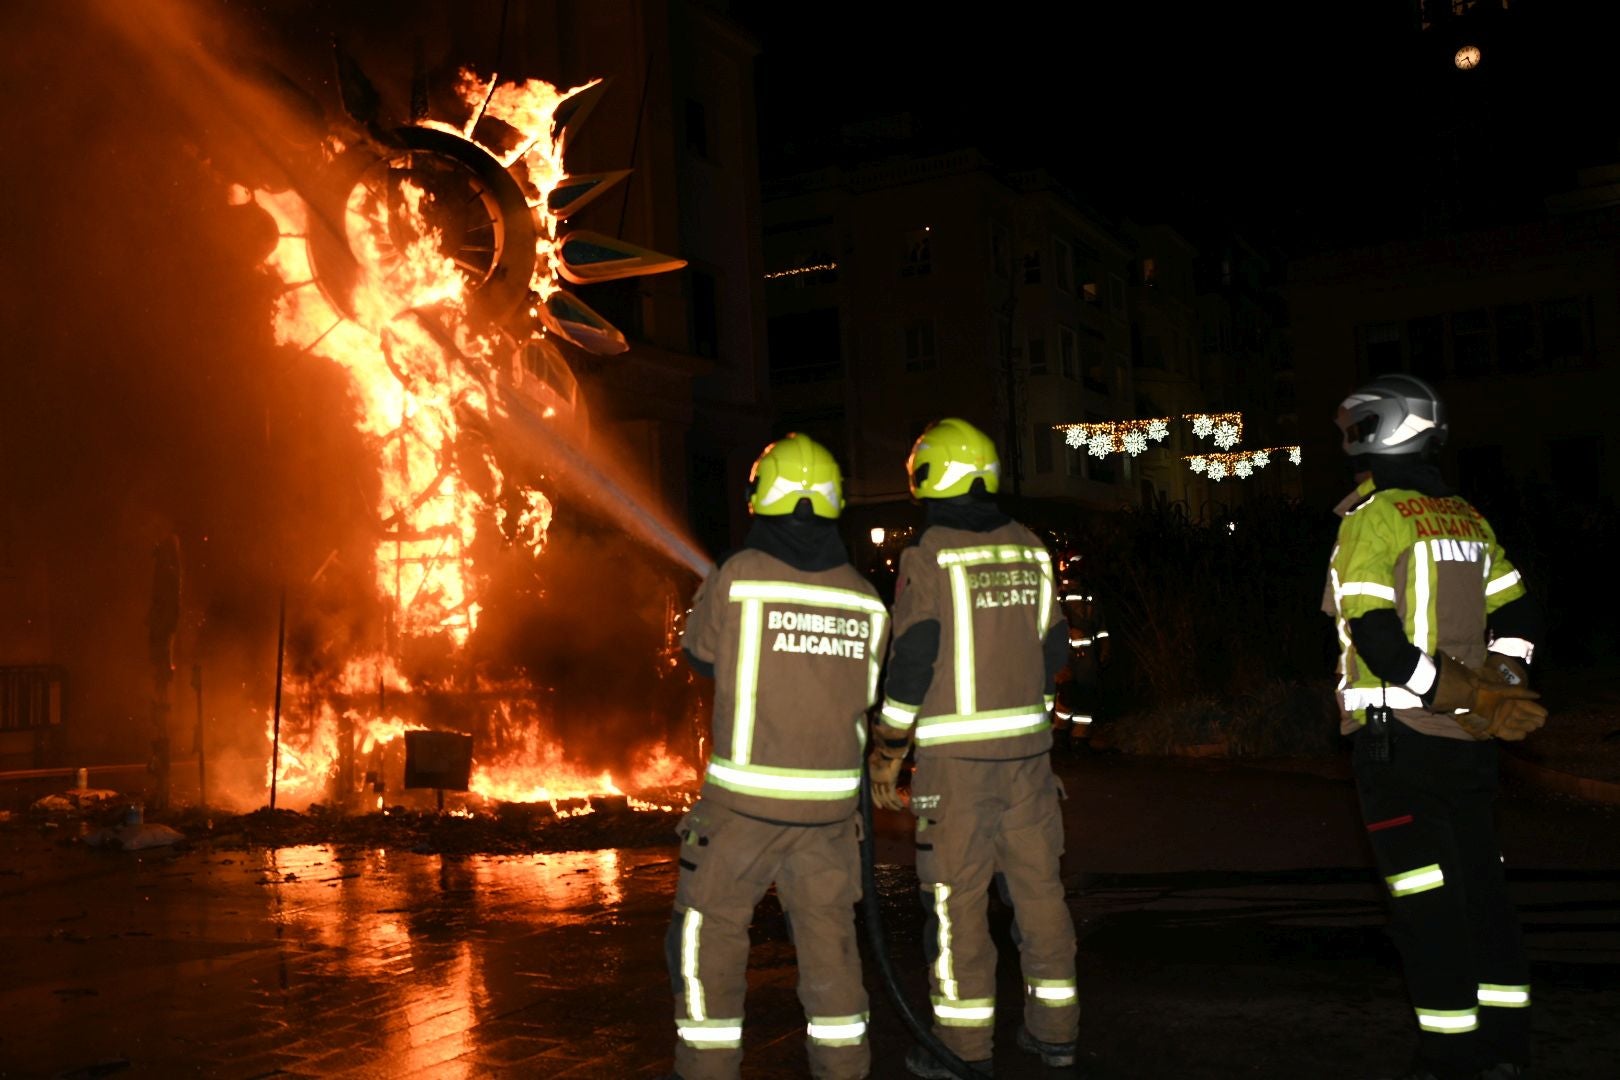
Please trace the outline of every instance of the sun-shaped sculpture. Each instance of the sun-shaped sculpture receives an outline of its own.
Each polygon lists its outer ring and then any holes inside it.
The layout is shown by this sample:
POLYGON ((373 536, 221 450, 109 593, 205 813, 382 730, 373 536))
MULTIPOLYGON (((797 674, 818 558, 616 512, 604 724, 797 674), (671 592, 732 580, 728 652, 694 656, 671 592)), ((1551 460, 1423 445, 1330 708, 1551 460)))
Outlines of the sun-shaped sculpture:
POLYGON ((339 55, 339 75, 345 108, 366 134, 334 156, 317 184, 303 190, 309 213, 300 231, 307 244, 308 283, 317 287, 337 317, 381 332, 380 321, 407 316, 426 323, 448 348, 466 333, 495 334, 505 344, 473 351, 499 367, 511 356, 513 380, 544 407, 571 417, 580 405, 571 364, 555 346, 557 338, 598 357, 620 354, 630 347, 622 332, 565 287, 679 270, 686 262, 600 233, 562 228, 564 222, 629 175, 631 169, 569 176, 562 158, 608 85, 600 80, 563 92, 540 80, 504 83, 463 68, 455 91, 467 113, 459 124, 420 116, 412 123, 389 128, 376 121, 377 94, 352 62, 339 55), (454 265, 460 294, 453 319, 437 314, 414 275, 424 256, 441 256, 454 265), (402 310, 378 310, 371 284, 392 275, 389 304, 402 310))
POLYGON ((601 357, 627 350, 625 336, 565 287, 674 270, 685 262, 594 232, 562 230, 562 222, 629 174, 625 171, 569 176, 563 152, 606 87, 600 81, 563 92, 540 80, 504 83, 464 69, 456 89, 466 115, 456 124, 421 116, 392 127, 379 122, 376 89, 340 53, 339 80, 344 106, 359 130, 318 171, 279 191, 238 189, 232 197, 258 204, 275 221, 277 240, 265 263, 281 284, 272 312, 276 341, 329 360, 346 371, 355 424, 365 436, 378 465, 376 577, 379 593, 392 598, 394 625, 402 636, 447 635, 459 647, 476 628, 483 580, 472 561, 481 523, 496 517, 508 542, 538 553, 553 510, 532 467, 514 470, 500 460, 488 434, 516 396, 536 422, 583 435, 585 407, 560 341, 601 357))

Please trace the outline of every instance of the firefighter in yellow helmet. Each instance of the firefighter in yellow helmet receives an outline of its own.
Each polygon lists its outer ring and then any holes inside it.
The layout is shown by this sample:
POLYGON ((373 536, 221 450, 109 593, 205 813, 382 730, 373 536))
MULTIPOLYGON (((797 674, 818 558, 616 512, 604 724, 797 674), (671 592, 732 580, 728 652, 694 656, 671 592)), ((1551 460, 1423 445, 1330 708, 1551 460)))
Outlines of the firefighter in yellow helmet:
POLYGON ((875 590, 852 566, 835 524, 843 508, 841 473, 830 451, 804 435, 792 434, 766 447, 750 473, 751 528, 743 548, 722 561, 699 587, 682 641, 688 660, 699 673, 715 678, 711 752, 699 800, 681 823, 680 873, 666 949, 675 996, 676 1075, 684 1080, 733 1080, 740 1070, 750 923, 759 900, 774 881, 796 948, 811 1077, 851 1080, 869 1075, 868 1006, 855 935, 853 907, 861 897, 856 811, 869 710, 875 703, 889 616, 875 590))
POLYGON ((1524 1075, 1530 1038, 1528 967, 1492 821, 1498 770, 1497 739, 1520 740, 1543 724, 1546 714, 1527 684, 1538 618, 1523 583, 1484 516, 1446 484, 1434 462, 1434 452, 1449 432, 1445 408, 1430 386, 1413 376, 1393 374, 1377 377, 1344 399, 1336 417, 1360 484, 1336 509, 1341 518, 1323 608, 1335 619, 1341 649, 1338 690, 1342 731, 1353 738, 1352 765, 1369 840, 1390 894, 1392 934, 1401 953, 1418 1032, 1418 1059, 1402 1080, 1507 1080, 1524 1075))
MULTIPOLYGON (((1004 515, 992 498, 999 488, 999 459, 992 439, 963 419, 935 422, 917 440, 907 463, 911 492, 925 505, 927 525, 900 560, 885 694, 870 761, 874 805, 901 810, 894 783, 909 746, 917 748, 910 807, 916 821, 917 870, 926 914, 925 943, 935 1036, 979 1072, 991 1072, 997 954, 987 924, 988 891, 993 879, 1015 910, 1025 994, 1019 1046, 1055 1068, 1074 1064, 1079 1012, 1075 971, 1075 933, 1058 874, 1063 841, 1059 782, 1051 768, 1053 680, 1069 654, 1068 627, 1058 603, 1049 553, 1035 533, 1004 515)), ((919 1045, 905 1059, 910 1074, 927 1078, 955 1075, 919 1045)))

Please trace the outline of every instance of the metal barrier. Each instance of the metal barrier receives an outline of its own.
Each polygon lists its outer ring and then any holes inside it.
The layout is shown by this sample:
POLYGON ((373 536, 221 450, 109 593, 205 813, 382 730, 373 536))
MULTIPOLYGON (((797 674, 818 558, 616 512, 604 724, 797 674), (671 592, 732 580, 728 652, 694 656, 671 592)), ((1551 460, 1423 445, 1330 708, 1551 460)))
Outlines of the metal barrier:
POLYGON ((65 669, 54 665, 28 665, 24 666, 0 666, 0 731, 26 731, 56 727, 62 723, 65 679, 65 669))

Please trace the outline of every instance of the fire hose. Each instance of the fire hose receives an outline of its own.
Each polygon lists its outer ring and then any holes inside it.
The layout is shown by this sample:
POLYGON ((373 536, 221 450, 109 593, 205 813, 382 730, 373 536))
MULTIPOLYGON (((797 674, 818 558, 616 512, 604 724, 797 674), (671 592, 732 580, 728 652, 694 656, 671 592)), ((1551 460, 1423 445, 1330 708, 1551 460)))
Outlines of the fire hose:
POLYGON ((976 1072, 933 1034, 929 1024, 919 1017, 901 990, 889 954, 876 881, 874 820, 869 769, 863 764, 859 800, 862 823, 861 860, 862 901, 868 940, 888 995, 906 1026, 920 1045, 932 1054, 934 1058, 960 1080, 982 1080, 983 1074, 976 1072))

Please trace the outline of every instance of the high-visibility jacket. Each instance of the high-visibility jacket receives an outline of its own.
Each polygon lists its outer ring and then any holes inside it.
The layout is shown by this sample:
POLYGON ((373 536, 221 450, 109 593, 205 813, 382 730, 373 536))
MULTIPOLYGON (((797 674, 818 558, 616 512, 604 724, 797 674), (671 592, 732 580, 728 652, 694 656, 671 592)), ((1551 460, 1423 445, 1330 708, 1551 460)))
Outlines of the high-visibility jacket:
POLYGON ((751 816, 786 823, 822 824, 845 820, 855 809, 866 739, 865 713, 874 704, 890 619, 874 588, 848 564, 821 571, 802 571, 761 550, 745 548, 723 562, 700 586, 684 634, 683 647, 700 660, 714 665, 715 691, 710 756, 700 797, 751 816))
POLYGON ((900 588, 895 603, 896 638, 919 623, 935 620, 939 623, 939 649, 923 701, 913 703, 887 696, 881 713, 884 726, 901 731, 914 728, 918 759, 933 755, 991 760, 1016 759, 1043 753, 1051 747, 1051 709, 1053 688, 1047 676, 1043 644, 1050 630, 1065 620, 1056 597, 1050 555, 1037 535, 1014 521, 981 533, 934 524, 923 531, 916 545, 902 552, 899 569, 900 588))
POLYGON ((1513 638, 1486 642, 1487 616, 1526 593, 1520 574, 1507 558, 1486 518, 1459 496, 1434 497, 1404 488, 1378 489, 1368 479, 1335 509, 1343 517, 1331 559, 1323 607, 1335 620, 1340 649, 1338 695, 1342 731, 1348 735, 1365 723, 1365 709, 1386 703, 1403 722, 1423 733, 1456 738, 1472 738, 1448 716, 1425 709, 1421 695, 1434 683, 1434 656, 1441 651, 1475 669, 1484 663, 1487 649, 1528 660, 1530 644, 1513 638), (1401 620, 1407 639, 1423 653, 1408 685, 1386 685, 1359 660, 1349 630, 1349 622, 1379 609, 1393 609, 1401 620))

